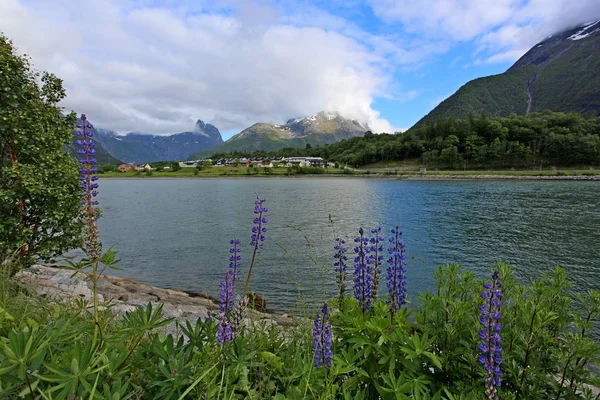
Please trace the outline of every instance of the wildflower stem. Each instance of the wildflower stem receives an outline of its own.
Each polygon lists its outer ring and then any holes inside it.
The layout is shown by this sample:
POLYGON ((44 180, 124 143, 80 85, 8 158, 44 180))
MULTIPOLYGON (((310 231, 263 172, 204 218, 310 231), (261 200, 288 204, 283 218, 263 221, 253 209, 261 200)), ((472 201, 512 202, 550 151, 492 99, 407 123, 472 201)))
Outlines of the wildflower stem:
POLYGON ((94 319, 94 330, 93 343, 95 343, 98 335, 99 323, 98 301, 97 290, 97 273, 98 261, 94 261, 93 264, 92 278, 93 282, 93 297, 94 319))
POLYGON ((140 344, 145 332, 144 332, 142 333, 141 333, 135 344, 130 350, 124 360, 119 365, 115 371, 116 372, 120 370, 126 363, 135 350, 140 344))
POLYGON ((29 375, 26 371, 25 373, 25 377, 28 385, 30 396, 31 399, 34 400, 35 398, 33 390, 31 384, 30 380, 29 375))
POLYGON ((243 298, 245 298, 248 292, 249 284, 250 279, 254 263, 255 263, 255 259, 258 249, 256 245, 255 245, 252 256, 247 275, 245 282, 242 299, 243 298))
POLYGON ((242 298, 245 298, 248 293, 249 284, 258 249, 262 249, 262 243, 265 239, 265 235, 266 229, 264 225, 268 222, 264 214, 268 212, 268 210, 263 204, 266 200, 258 196, 255 202, 254 215, 255 213, 254 223, 251 245, 254 246, 253 253, 244 286, 243 294, 242 298))

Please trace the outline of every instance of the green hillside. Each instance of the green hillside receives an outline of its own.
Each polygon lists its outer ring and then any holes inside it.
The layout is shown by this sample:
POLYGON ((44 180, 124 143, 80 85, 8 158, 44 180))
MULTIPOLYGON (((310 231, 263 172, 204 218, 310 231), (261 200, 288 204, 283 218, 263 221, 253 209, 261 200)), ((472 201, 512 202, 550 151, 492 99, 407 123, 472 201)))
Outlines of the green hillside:
POLYGON ((193 160, 209 157, 217 153, 249 152, 256 151, 273 151, 289 147, 304 148, 308 143, 312 146, 334 143, 349 138, 364 135, 365 129, 356 121, 345 118, 334 112, 321 112, 310 117, 293 119, 288 120, 285 125, 276 125, 264 123, 257 123, 239 133, 220 145, 193 153, 188 159, 193 160))
POLYGON ((193 160, 205 158, 209 157, 217 153, 250 152, 263 150, 267 152, 274 151, 289 147, 300 148, 306 147, 306 144, 317 145, 321 142, 313 135, 301 138, 283 139, 277 135, 266 133, 251 137, 244 137, 229 141, 221 145, 208 149, 199 151, 192 154, 189 159, 193 160))
POLYGON ((431 167, 456 169, 521 168, 592 166, 600 166, 600 118, 582 114, 545 111, 541 113, 531 113, 527 116, 512 114, 506 117, 489 118, 484 115, 462 119, 450 118, 440 118, 436 123, 414 128, 404 134, 374 134, 367 132, 364 136, 352 138, 331 144, 309 148, 286 148, 271 152, 258 151, 215 154, 217 158, 261 157, 269 158, 287 156, 317 156, 343 164, 359 166, 381 163, 396 165, 407 163, 431 167))
POLYGON ((419 121, 413 127, 420 127, 434 122, 441 117, 465 118, 483 113, 489 116, 506 116, 512 113, 520 115, 547 110, 600 114, 600 31, 593 25, 574 28, 548 38, 536 45, 504 73, 470 81, 419 121))

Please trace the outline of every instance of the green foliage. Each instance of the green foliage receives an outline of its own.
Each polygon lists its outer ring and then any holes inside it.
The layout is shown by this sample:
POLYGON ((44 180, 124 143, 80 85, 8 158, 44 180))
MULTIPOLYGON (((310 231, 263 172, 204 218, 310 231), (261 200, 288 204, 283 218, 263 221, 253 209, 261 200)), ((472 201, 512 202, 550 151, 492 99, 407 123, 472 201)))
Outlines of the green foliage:
POLYGON ((204 160, 203 162, 199 163, 197 163, 196 168, 199 171, 203 171, 203 170, 211 168, 213 166, 212 161, 208 160, 204 160))
POLYGON ((591 35, 585 39, 575 42, 563 38, 543 45, 534 47, 512 67, 502 74, 472 80, 463 86, 454 94, 440 104, 414 126, 420 128, 432 123, 441 118, 467 118, 471 115, 477 115, 484 113, 490 116, 507 116, 512 113, 523 115, 532 112, 550 111, 589 113, 596 116, 600 115, 600 59, 598 55, 599 35, 591 35))
MULTIPOLYGON (((0 310, 13 317, 3 320, 0 333, 0 393, 4 396, 30 396, 55 399, 76 398, 124 399, 129 398, 149 398, 356 399, 483 399, 482 368, 478 362, 478 319, 482 281, 455 264, 437 269, 435 291, 421 294, 418 308, 401 308, 391 320, 385 298, 374 303, 371 311, 364 315, 355 299, 346 296, 341 309, 332 313, 334 361, 329 369, 315 369, 313 361, 311 321, 300 319, 294 328, 280 328, 255 321, 229 344, 219 346, 216 339, 217 325, 212 319, 182 322, 177 329, 181 336, 161 333, 165 326, 174 321, 164 318, 161 306, 146 305, 119 318, 113 317, 108 303, 98 318, 102 341, 93 341, 94 320, 89 314, 90 305, 81 300, 68 304, 53 304, 43 299, 24 295, 19 288, 4 281, 0 295, 0 310)), ((599 329, 600 293, 592 290, 587 295, 572 295, 572 287, 563 269, 558 268, 529 285, 518 285, 507 265, 498 264, 504 291, 503 318, 503 383, 499 393, 500 399, 565 399, 588 398, 585 384, 598 384, 598 378, 588 367, 600 362, 600 349, 593 336, 599 329)), ((104 261, 112 265, 117 261, 113 257, 104 261)))
POLYGON ((49 73, 38 73, 33 70, 25 56, 18 56, 11 42, 0 34, 0 216, 0 256, 14 255, 22 264, 30 263, 34 255, 45 258, 62 253, 78 245, 81 231, 79 220, 78 175, 76 161, 62 150, 71 142, 76 115, 70 114, 65 117, 57 104, 65 95, 61 80, 49 73))
MULTIPOLYGON (((509 267, 501 263, 497 265, 503 285, 504 298, 502 307, 503 381, 499 398, 545 399, 552 398, 581 398, 575 395, 575 389, 585 383, 598 384, 598 377, 581 365, 600 362, 600 346, 589 336, 593 319, 596 335, 598 331, 599 293, 593 290, 586 295, 573 296, 570 289, 572 285, 567 279, 565 270, 559 267, 528 286, 517 284, 509 267)), ((482 282, 474 278, 472 273, 463 271, 456 264, 439 268, 436 274, 436 293, 421 294, 417 315, 417 324, 436 339, 437 353, 443 366, 435 379, 455 393, 476 391, 481 383, 477 376, 480 368, 476 346, 477 342, 478 306, 482 301, 479 297, 482 282)))
POLYGON ((175 172, 180 170, 182 168, 179 164, 178 162, 175 162, 171 163, 171 171, 175 172))
POLYGON ((587 117, 574 113, 562 113, 545 112, 521 116, 513 114, 506 117, 489 118, 484 115, 462 119, 448 118, 414 128, 402 134, 372 134, 310 149, 302 148, 286 148, 272 152, 259 151, 250 153, 240 152, 215 154, 212 158, 259 157, 317 156, 354 167, 382 162, 401 161, 419 162, 427 166, 458 169, 487 168, 530 168, 544 166, 565 166, 600 165, 600 118, 587 117))
POLYGON ((103 173, 112 172, 116 170, 115 166, 111 164, 104 164, 100 169, 101 172, 103 173))

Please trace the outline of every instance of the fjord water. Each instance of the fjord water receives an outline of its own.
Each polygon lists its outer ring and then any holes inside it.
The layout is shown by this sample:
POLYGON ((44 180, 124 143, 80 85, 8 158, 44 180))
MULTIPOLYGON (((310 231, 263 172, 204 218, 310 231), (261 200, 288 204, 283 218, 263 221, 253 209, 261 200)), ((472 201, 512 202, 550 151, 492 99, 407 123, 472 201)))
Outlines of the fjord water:
POLYGON ((292 311, 300 304, 323 299, 335 292, 335 279, 332 265, 334 237, 346 238, 348 247, 348 273, 353 271, 353 239, 361 226, 367 229, 380 225, 388 232, 396 223, 401 227, 407 244, 409 294, 414 299, 418 291, 433 290, 433 272, 438 264, 459 263, 479 277, 485 277, 495 261, 505 261, 514 268, 518 281, 527 282, 559 265, 565 267, 577 290, 600 289, 600 182, 534 181, 417 181, 353 178, 262 178, 222 179, 101 179, 100 199, 103 216, 99 221, 103 242, 118 249, 123 270, 110 273, 159 286, 196 291, 218 297, 219 283, 228 264, 230 238, 237 237, 242 241, 243 270, 245 274, 251 255, 250 241, 254 202, 257 195, 266 198, 269 210, 267 239, 254 267, 250 288, 266 298, 269 308, 281 311, 292 311))

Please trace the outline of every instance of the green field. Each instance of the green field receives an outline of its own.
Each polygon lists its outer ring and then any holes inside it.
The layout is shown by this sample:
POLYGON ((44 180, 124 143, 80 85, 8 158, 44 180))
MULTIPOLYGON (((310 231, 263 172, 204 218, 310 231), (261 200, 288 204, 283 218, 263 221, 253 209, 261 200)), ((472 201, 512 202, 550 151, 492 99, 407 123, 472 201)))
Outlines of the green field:
POLYGON ((117 172, 110 172, 99 175, 103 178, 167 178, 196 177, 200 178, 209 177, 221 177, 226 176, 249 177, 258 176, 262 177, 275 176, 310 175, 318 175, 322 174, 333 175, 333 174, 340 175, 344 174, 342 169, 330 168, 326 169, 316 168, 304 168, 290 171, 287 167, 261 168, 254 168, 227 166, 229 167, 218 167, 217 166, 199 171, 195 168, 182 168, 177 171, 170 171, 170 170, 143 172, 139 171, 117 172))
MULTIPOLYGON (((171 178, 194 177, 199 178, 222 177, 255 177, 284 176, 317 176, 321 175, 326 176, 336 175, 345 176, 349 175, 370 176, 410 176, 419 175, 418 169, 404 166, 395 167, 389 165, 374 165, 355 170, 346 170, 331 168, 326 169, 312 168, 306 168, 298 170, 290 170, 284 167, 272 168, 253 168, 249 169, 245 167, 214 167, 199 171, 194 168, 183 168, 178 171, 162 171, 140 172, 134 171, 124 172, 110 172, 101 174, 101 178, 171 178)), ((443 170, 439 171, 427 170, 426 176, 475 176, 479 175, 494 176, 573 176, 600 175, 600 169, 575 169, 566 168, 555 170, 550 169, 520 170, 443 170)))

